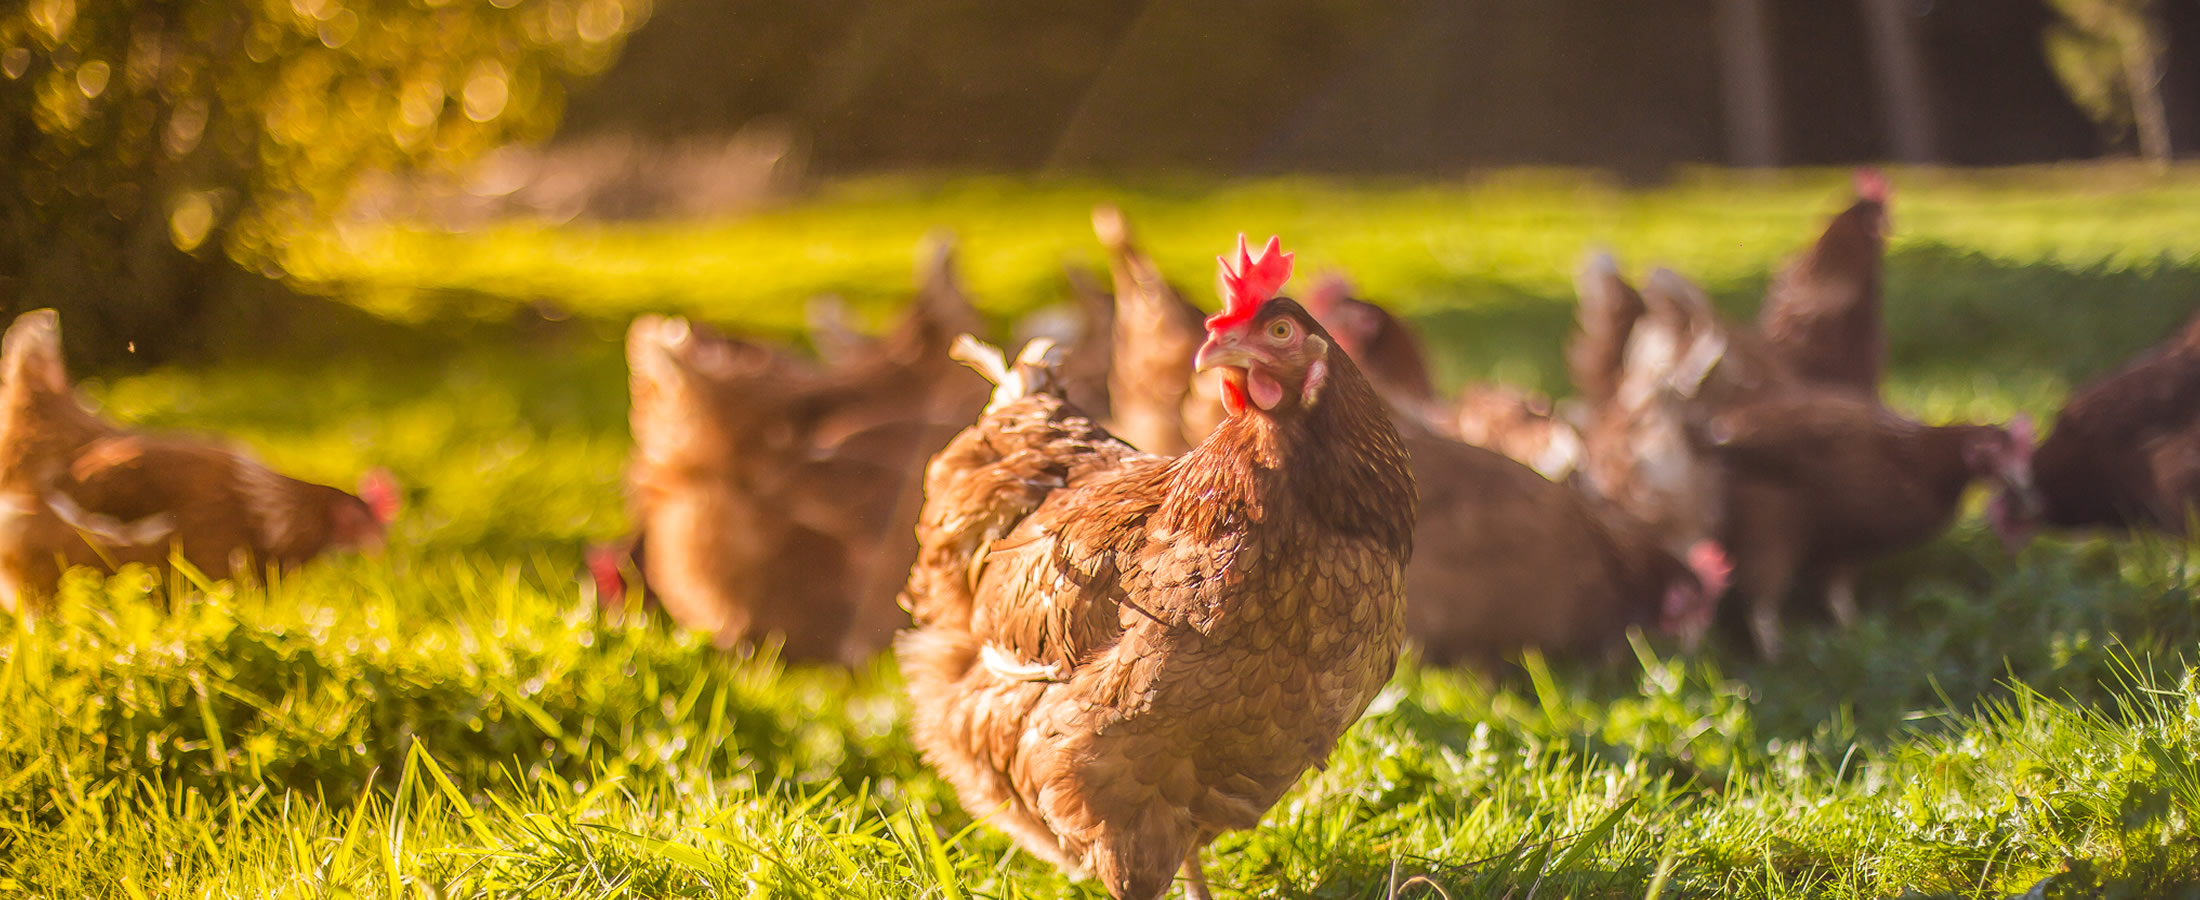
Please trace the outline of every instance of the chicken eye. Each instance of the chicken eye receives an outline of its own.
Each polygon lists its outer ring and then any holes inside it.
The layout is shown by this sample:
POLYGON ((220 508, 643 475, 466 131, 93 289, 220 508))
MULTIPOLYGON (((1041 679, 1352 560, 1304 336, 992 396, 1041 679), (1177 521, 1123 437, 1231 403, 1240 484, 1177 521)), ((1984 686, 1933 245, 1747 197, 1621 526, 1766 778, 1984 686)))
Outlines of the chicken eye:
POLYGON ((1270 337, 1279 342, 1289 340, 1295 332, 1291 321, 1279 319, 1272 323, 1268 329, 1270 337))

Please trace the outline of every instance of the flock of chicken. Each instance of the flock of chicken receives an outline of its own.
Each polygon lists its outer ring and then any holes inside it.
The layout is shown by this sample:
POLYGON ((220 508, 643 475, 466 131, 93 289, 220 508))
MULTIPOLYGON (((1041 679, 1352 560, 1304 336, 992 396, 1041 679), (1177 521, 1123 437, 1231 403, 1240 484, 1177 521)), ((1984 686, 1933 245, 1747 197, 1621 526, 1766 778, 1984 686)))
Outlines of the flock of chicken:
MULTIPOLYGON (((913 703, 912 736, 965 802, 1042 859, 1097 876, 1117 898, 1157 898, 1182 874, 1193 897, 1206 896, 1198 852, 1221 831, 1251 827, 1307 767, 1318 764, 1387 680, 1406 641, 1432 661, 1489 664, 1523 648, 1595 653, 1638 625, 1696 640, 1713 624, 1731 580, 1759 651, 1780 655, 1782 610, 1797 585, 1814 585, 1837 624, 1856 616, 1856 567, 1941 532, 1974 482, 1997 486, 1988 520, 2014 549, 2039 526, 2183 529, 2200 492, 2200 320, 2116 373, 2078 390, 2036 452, 2029 423, 1921 425, 1882 405, 1881 264, 1888 224, 1886 181, 1861 172, 1852 205, 1775 282, 1754 326, 1724 320, 1686 278, 1661 268, 1635 289, 1608 255, 1595 255, 1578 275, 1579 323, 1565 356, 1578 395, 1565 406, 1496 385, 1441 398, 1410 328, 1330 277, 1297 301, 1280 295, 1293 263, 1277 241, 1223 258, 1221 312, 1204 317, 1141 251, 1118 210, 1097 209, 1093 223, 1112 260, 1113 294, 1072 273, 1077 311, 1011 358, 969 336, 981 326, 943 246, 925 265, 916 302, 896 330, 874 339, 823 313, 814 323, 815 359, 659 316, 638 319, 629 331, 634 535, 589 557, 600 599, 617 606, 642 598, 723 643, 775 640, 789 659, 856 663, 893 644, 913 703)), ((372 472, 357 495, 281 476, 239 451, 205 441, 134 433, 101 420, 74 397, 51 310, 17 319, 0 352, 0 599, 12 611, 50 600, 66 568, 187 564, 214 578, 296 566, 327 549, 376 547, 398 502, 387 473, 372 472)))

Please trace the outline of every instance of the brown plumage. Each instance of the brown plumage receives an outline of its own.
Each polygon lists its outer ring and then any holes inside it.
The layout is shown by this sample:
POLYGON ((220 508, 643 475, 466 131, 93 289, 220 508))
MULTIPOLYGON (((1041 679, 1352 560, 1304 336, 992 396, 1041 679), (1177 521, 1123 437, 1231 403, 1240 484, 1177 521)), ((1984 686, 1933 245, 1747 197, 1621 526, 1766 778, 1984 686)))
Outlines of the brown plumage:
POLYGON ((0 362, 0 510, 0 604, 10 609, 34 608, 51 598, 65 569, 82 565, 109 570, 130 562, 166 569, 174 552, 209 577, 226 578, 262 567, 290 570, 332 548, 379 548, 396 503, 395 489, 384 474, 370 475, 362 498, 338 489, 282 476, 241 451, 202 440, 132 432, 101 420, 77 402, 63 362, 57 315, 48 309, 21 315, 6 333, 0 362))
POLYGON ((1113 413, 1108 384, 1113 365, 1115 298, 1079 266, 1063 266, 1073 302, 1067 311, 1057 307, 1029 316, 1017 332, 1019 342, 1041 337, 1051 338, 1060 350, 1059 375, 1069 402, 1099 420, 1106 422, 1113 413))
POLYGON ((1571 424, 1556 418, 1549 397, 1507 385, 1475 383, 1462 387, 1451 421, 1443 429, 1465 443, 1504 454, 1553 481, 1564 482, 1572 476, 1582 457, 1582 438, 1571 424))
POLYGON ((1926 426, 1902 417, 1873 400, 1842 388, 1800 388, 1725 406, 1701 424, 1697 439, 1724 467, 1732 500, 1725 532, 1753 634, 1766 657, 1777 658, 1781 653, 1780 610, 1798 577, 1813 574, 1826 580, 1826 601, 1836 620, 1846 625, 1855 615, 1854 570, 1857 564, 1926 542, 1948 526, 1967 487, 1983 477, 2018 487, 2027 482, 2030 445, 2002 427, 1966 424, 1926 426))
POLYGON ((1115 299, 1112 367, 1108 378, 1112 410, 1110 432, 1146 452, 1169 456, 1181 454, 1201 439, 1223 419, 1219 385, 1213 376, 1193 372, 1192 358, 1203 339, 1202 312, 1183 297, 1136 244, 1122 212, 1109 205, 1093 210, 1095 233, 1109 252, 1115 299))
POLYGON ((1648 526, 1670 553, 1684 554, 1701 541, 1720 539, 1729 502, 1719 464, 1691 440, 1687 429, 1697 410, 1787 388, 1795 380, 1746 329, 1726 323, 1699 289, 1671 270, 1654 271, 1641 294, 1645 310, 1630 329, 1620 376, 1611 397, 1596 408, 1592 422, 1583 434, 1582 479, 1586 488, 1648 526))
POLYGON ((1395 409, 1435 422, 1441 422, 1440 401, 1419 338, 1407 324, 1381 306, 1355 297, 1350 282, 1340 275, 1330 272, 1317 280, 1308 293, 1307 307, 1363 370, 1378 391, 1395 409))
POLYGON ((2039 525, 2068 529, 2133 528, 2185 534, 2191 509, 2200 502, 2200 317, 2195 317, 2170 339, 2111 373, 2077 389, 2058 415, 2053 431, 2033 456, 2034 494, 1998 496, 1990 511, 1995 526, 2013 549, 2024 544, 2039 525))
POLYGON ((1854 182, 1858 200, 1831 221, 1817 243, 1788 266, 1773 283, 1760 310, 1758 325, 1770 347, 1798 374, 1811 382, 1844 387, 1877 397, 1887 351, 1882 324, 1882 274, 1888 219, 1888 190, 1885 178, 1877 172, 1860 169, 1854 182))
MULTIPOLYGON (((684 321, 642 317, 628 333, 636 451, 630 474, 638 530, 635 561, 650 595, 683 626, 711 632, 722 646, 777 637, 791 660, 856 662, 883 648, 904 619, 892 602, 900 575, 914 555, 916 460, 945 441, 953 429, 928 429, 922 421, 880 422, 835 435, 827 446, 820 434, 873 383, 869 377, 853 382, 791 365, 773 350, 702 331, 684 321)), ((601 585, 606 568, 616 571, 617 557, 592 562, 601 585)))
MULTIPOLYGON (((1405 452, 1372 387, 1296 302, 1247 298, 1218 318, 1198 360, 1224 372, 1236 412, 1197 447, 1174 460, 1147 454, 1117 440, 1061 401, 1029 356, 1011 371, 994 354, 990 368, 1001 385, 989 410, 928 467, 920 553, 904 597, 918 624, 896 644, 912 705, 912 737, 970 810, 1057 866, 1092 873, 1116 898, 1159 898, 1182 868, 1201 897, 1198 851, 1222 831, 1251 828, 1308 767, 1319 764, 1392 673, 1399 644, 1415 496, 1405 452)), ((1277 278, 1246 282, 1272 292, 1277 278)))
POLYGON ((1662 630, 1693 641, 1708 625, 1725 577, 1723 554, 1709 541, 1690 550, 1687 559, 1666 550, 1646 525, 1497 453, 1426 432, 1406 432, 1420 494, 1421 513, 1415 537, 1416 553, 1409 569, 1408 635, 1432 663, 1473 662, 1488 667, 1519 649, 1591 653, 1613 646, 1631 625, 1662 630))
POLYGON ((1576 331, 1567 344, 1565 353, 1569 375, 1582 402, 1593 411, 1614 400, 1621 379, 1627 346, 1637 320, 1646 311, 1642 296, 1623 278, 1612 255, 1596 252, 1583 265, 1576 278, 1577 300, 1576 331))

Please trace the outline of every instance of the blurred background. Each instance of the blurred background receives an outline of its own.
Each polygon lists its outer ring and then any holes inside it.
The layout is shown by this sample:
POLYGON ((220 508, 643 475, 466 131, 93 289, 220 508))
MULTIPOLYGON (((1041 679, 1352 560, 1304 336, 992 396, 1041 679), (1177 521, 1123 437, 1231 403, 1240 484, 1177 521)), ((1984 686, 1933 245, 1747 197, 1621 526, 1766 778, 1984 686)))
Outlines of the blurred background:
POLYGON ((882 173, 1007 173, 1135 179, 1301 174, 1449 179, 1507 166, 1578 166, 1636 184, 1658 184, 1686 166, 1794 166, 1876 161, 1957 166, 2043 163, 2137 155, 2161 165, 2200 138, 2200 3, 2130 0, 1679 0, 1669 3, 1479 0, 1094 1, 1065 7, 964 0, 917 4, 864 0, 785 4, 672 0, 26 0, 0 19, 0 296, 12 309, 63 306, 78 357, 108 363, 191 352, 236 323, 219 308, 279 282, 365 282, 356 253, 319 254, 330 223, 396 222, 450 230, 516 220, 551 223, 737 217, 811 196, 820 184, 882 173))

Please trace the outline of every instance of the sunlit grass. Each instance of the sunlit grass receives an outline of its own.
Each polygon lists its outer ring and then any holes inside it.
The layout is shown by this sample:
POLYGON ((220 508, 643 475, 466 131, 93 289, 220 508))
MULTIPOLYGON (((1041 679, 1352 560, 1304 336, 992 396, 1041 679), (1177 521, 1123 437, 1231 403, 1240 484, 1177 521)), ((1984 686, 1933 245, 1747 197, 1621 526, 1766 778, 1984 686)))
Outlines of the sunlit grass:
MULTIPOLYGON (((1058 262, 1095 259, 1084 210, 1098 199, 1121 199, 1195 297, 1234 231, 1282 231, 1310 270, 1339 264, 1429 330, 1449 379, 1499 374, 1555 388, 1572 261, 1586 240, 1682 267, 1746 311, 1770 268, 1836 207, 1843 173, 1701 178, 1638 194, 1563 174, 1510 175, 1485 184, 1174 183, 1117 191, 1082 183, 884 181, 832 187, 818 203, 732 224, 507 228, 470 236, 370 230, 298 267, 335 294, 425 325, 417 335, 381 328, 319 358, 255 350, 220 366, 95 381, 88 389, 112 415, 149 426, 226 433, 288 471, 335 481, 387 464, 407 483, 410 506, 386 557, 333 559, 275 585, 159 586, 142 573, 74 581, 57 617, 0 621, 0 894, 60 897, 1096 897, 972 822, 906 742, 890 661, 853 673, 783 669, 768 653, 728 656, 654 623, 602 617, 578 573, 581 546, 623 528, 624 379, 615 336, 625 314, 666 307, 788 330, 809 293, 833 289, 879 310, 908 283, 914 242, 934 223, 961 233, 975 293, 1002 314, 1059 298, 1058 262), (451 314, 503 320, 541 301, 571 320, 449 332, 451 314)), ((1769 668, 1724 643, 1692 656, 1653 640, 1607 661, 1530 661, 1500 683, 1409 664, 1331 761, 1251 833, 1226 835, 1207 856, 1219 897, 2008 897, 2053 876, 2066 896, 2165 896, 2200 874, 2200 686, 2190 676, 2200 624, 2187 548, 2161 542, 2047 541, 2011 562, 1973 518, 1939 542, 1870 572, 1865 622, 1846 635, 1799 616, 1787 665, 1769 668)), ((1928 418, 2048 415, 2069 385, 2150 341, 2200 301, 2200 177, 2085 169, 1982 174, 1899 173, 1889 315, 1896 333, 1895 402, 1928 418)))

